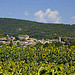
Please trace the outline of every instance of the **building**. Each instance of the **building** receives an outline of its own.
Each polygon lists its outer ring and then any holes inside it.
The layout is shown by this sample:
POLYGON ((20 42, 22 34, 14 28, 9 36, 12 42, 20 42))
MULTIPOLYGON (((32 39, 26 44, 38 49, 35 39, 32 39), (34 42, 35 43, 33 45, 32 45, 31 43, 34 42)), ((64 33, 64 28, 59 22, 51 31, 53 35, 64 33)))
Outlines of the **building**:
POLYGON ((10 41, 7 41, 3 44, 8 45, 10 44, 10 41))
POLYGON ((53 39, 54 42, 58 42, 60 40, 56 39, 53 39))
POLYGON ((19 43, 21 42, 19 40, 11 42, 13 43, 13 45, 17 46, 18 42, 19 43))
POLYGON ((20 40, 25 39, 27 40, 29 37, 28 35, 19 35, 18 37, 20 40))
POLYGON ((7 40, 6 37, 2 37, 4 38, 0 38, 1 41, 6 40, 7 40))
POLYGON ((15 40, 15 37, 11 36, 10 38, 12 41, 15 40))
POLYGON ((52 43, 53 41, 54 40, 49 40, 49 43, 52 43))
POLYGON ((28 38, 27 41, 32 41, 36 42, 38 40, 34 38, 28 38))
POLYGON ((59 37, 59 42, 61 42, 61 37, 59 37))
POLYGON ((6 37, 7 41, 8 40, 10 39, 8 34, 6 37))
POLYGON ((35 45, 36 43, 37 42, 30 41, 26 44, 24 45, 35 45))
POLYGON ((61 41, 61 43, 65 44, 65 42, 61 41))
POLYGON ((5 41, 0 41, 0 43, 3 43, 4 45, 5 41))

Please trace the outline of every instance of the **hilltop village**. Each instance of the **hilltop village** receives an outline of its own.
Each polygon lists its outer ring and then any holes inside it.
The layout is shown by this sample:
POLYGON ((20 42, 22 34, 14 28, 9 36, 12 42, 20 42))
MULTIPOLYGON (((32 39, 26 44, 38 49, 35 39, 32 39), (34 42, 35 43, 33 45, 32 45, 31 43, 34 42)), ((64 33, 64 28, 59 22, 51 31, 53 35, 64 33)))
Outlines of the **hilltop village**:
POLYGON ((40 43, 44 44, 49 43, 47 44, 54 42, 60 42, 64 44, 66 43, 62 41, 61 42, 61 37, 58 38, 60 39, 51 39, 43 40, 45 39, 39 40, 38 40, 34 38, 30 38, 29 35, 18 35, 17 39, 18 37, 18 40, 16 40, 16 37, 10 36, 10 38, 8 34, 6 37, 0 38, 0 43, 2 43, 6 45, 9 45, 12 40, 12 44, 15 46, 17 46, 19 44, 25 46, 32 46, 38 43, 40 43))

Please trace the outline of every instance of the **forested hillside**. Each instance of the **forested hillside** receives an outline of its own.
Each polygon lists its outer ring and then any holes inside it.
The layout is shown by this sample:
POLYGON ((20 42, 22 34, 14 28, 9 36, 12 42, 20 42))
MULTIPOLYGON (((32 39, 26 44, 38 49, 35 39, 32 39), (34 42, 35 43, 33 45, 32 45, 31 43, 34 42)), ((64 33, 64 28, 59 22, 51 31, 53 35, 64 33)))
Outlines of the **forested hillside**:
POLYGON ((42 39, 40 38, 52 38, 50 37, 55 36, 56 33, 56 36, 63 36, 72 37, 70 36, 75 37, 75 25, 58 24, 44 23, 40 23, 32 21, 24 20, 15 19, 7 18, 0 18, 0 36, 2 36, 6 34, 11 35, 28 34, 26 35, 29 35, 31 37, 42 39))

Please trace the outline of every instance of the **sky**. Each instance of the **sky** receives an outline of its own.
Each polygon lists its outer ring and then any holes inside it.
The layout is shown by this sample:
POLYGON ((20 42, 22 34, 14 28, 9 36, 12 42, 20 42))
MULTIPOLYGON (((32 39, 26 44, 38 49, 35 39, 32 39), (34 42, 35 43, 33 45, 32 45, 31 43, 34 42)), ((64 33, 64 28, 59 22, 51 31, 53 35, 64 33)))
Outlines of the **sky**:
POLYGON ((0 0, 0 18, 13 18, 27 20, 40 22, 47 23, 56 23, 71 24, 75 24, 75 0, 0 0))

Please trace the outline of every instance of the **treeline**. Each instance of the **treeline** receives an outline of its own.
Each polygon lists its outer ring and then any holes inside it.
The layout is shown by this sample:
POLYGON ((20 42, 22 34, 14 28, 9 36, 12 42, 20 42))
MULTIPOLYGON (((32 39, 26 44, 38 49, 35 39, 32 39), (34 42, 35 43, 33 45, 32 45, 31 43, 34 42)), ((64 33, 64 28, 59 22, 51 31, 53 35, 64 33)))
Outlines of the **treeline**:
POLYGON ((43 39, 47 38, 46 39, 48 38, 49 39, 52 37, 58 36, 65 37, 63 36, 71 37, 75 37, 75 25, 63 24, 59 24, 45 23, 40 23, 32 21, 24 20, 15 19, 7 18, 0 18, 0 37, 2 37, 6 35, 6 34, 11 35, 15 35, 13 36, 21 34, 26 34, 30 36, 31 37, 39 39, 45 38, 43 39))

